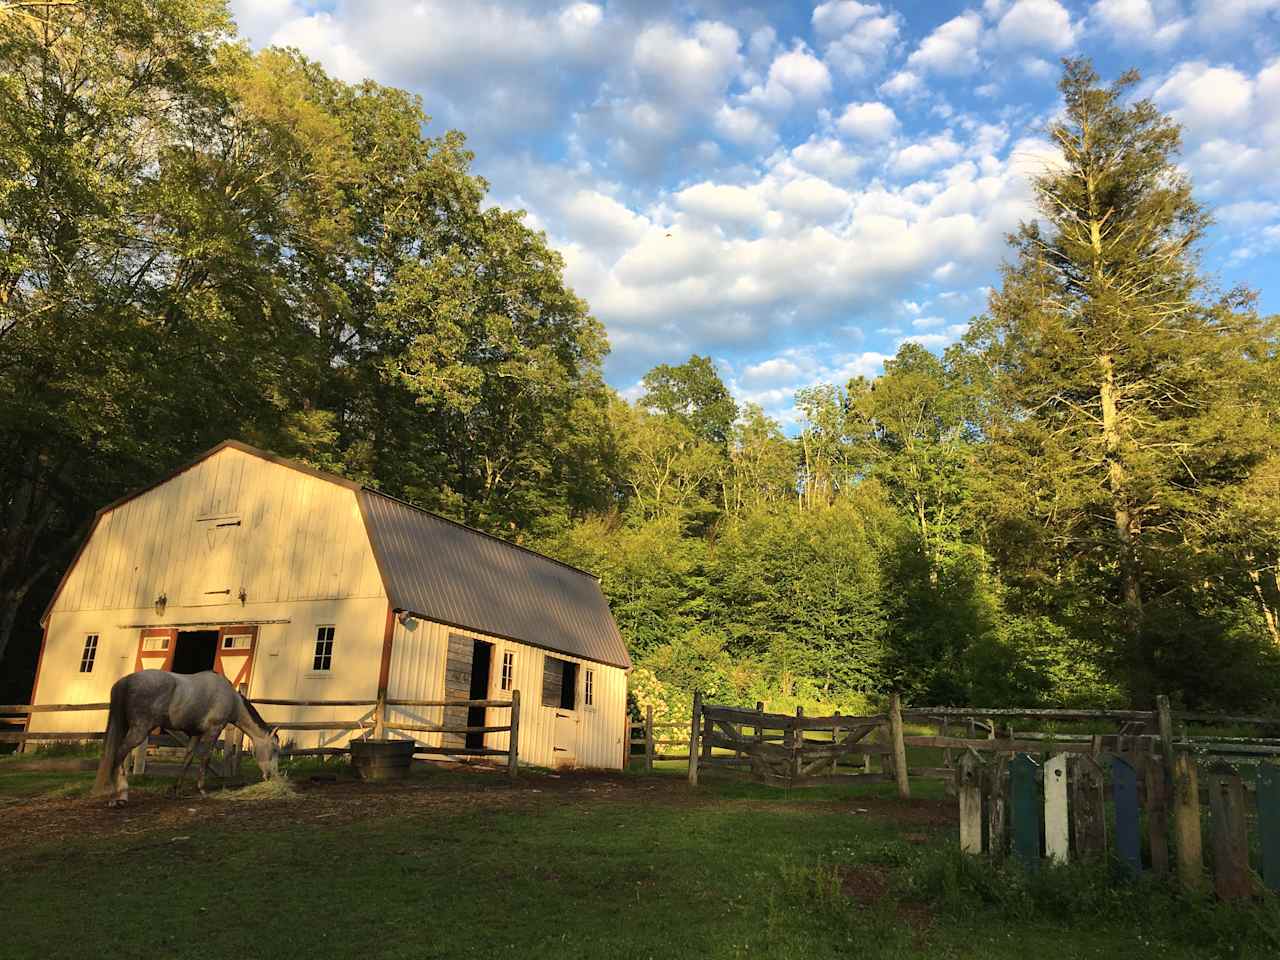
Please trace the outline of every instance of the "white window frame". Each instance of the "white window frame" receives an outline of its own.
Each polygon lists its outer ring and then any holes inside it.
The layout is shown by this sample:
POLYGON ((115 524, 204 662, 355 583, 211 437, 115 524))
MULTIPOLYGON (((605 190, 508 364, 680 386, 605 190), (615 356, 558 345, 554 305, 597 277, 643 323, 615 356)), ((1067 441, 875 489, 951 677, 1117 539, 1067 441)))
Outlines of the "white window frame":
POLYGON ((85 634, 85 640, 79 664, 79 674, 92 674, 96 661, 96 656, 100 642, 100 634, 96 633, 85 634))
POLYGON ((252 636, 249 634, 225 634, 222 639, 221 649, 225 651, 245 651, 249 650, 252 644, 252 636))
POLYGON ((509 692, 514 688, 515 649, 505 648, 502 651, 502 658, 500 662, 499 687, 500 692, 509 692))
POLYGON ((582 666, 583 682, 583 696, 582 701, 584 709, 593 710, 595 707, 594 695, 595 689, 595 670, 584 665, 582 666))
POLYGON ((168 651, 170 643, 170 635, 159 636, 143 637, 141 649, 144 652, 157 652, 168 651))
POLYGON ((333 661, 336 636, 336 624, 317 624, 309 658, 309 668, 305 674, 306 678, 323 679, 333 676, 333 661), (317 660, 323 656, 329 661, 325 667, 317 667, 317 660), (328 642, 327 653, 321 654, 321 642, 328 642), (327 630, 327 637, 323 636, 327 630))

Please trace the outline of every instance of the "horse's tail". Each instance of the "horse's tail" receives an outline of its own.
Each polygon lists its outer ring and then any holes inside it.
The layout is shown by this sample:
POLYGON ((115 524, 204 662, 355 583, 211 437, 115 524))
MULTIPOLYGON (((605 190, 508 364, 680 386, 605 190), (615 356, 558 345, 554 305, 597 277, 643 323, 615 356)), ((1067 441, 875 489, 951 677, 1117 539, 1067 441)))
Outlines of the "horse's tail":
POLYGON ((108 719, 103 745, 102 753, 93 790, 93 795, 102 795, 114 791, 114 778, 117 754, 128 727, 126 711, 127 688, 126 677, 116 682, 111 689, 108 719))

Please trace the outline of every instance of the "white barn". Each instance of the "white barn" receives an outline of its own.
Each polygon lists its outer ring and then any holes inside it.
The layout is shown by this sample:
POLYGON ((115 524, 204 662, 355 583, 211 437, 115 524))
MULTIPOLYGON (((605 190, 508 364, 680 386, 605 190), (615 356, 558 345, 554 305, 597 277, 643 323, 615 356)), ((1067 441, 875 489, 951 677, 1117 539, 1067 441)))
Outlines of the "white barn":
MULTIPOLYGON (((365 487, 235 441, 226 441, 153 485, 102 508, 43 616, 44 635, 32 698, 34 704, 106 702, 112 683, 127 673, 148 667, 190 672, 216 668, 252 699, 308 700, 441 699, 509 699, 512 690, 521 690, 519 759, 526 764, 620 769, 627 741, 626 678, 631 662, 595 576, 412 506, 365 487)), ((31 731, 103 729, 106 712, 34 712, 31 731)), ((269 722, 356 719, 369 708, 262 707, 269 722)), ((452 707, 448 726, 506 725, 508 711, 496 708, 489 719, 452 707)), ((443 723, 442 708, 392 710, 389 723, 443 723)), ((302 733, 293 739, 304 746, 344 743, 351 734, 302 733)), ((506 732, 471 735, 469 746, 506 750, 506 732)), ((422 742, 441 746, 441 733, 417 733, 422 742)), ((447 746, 464 746, 457 735, 447 746)))

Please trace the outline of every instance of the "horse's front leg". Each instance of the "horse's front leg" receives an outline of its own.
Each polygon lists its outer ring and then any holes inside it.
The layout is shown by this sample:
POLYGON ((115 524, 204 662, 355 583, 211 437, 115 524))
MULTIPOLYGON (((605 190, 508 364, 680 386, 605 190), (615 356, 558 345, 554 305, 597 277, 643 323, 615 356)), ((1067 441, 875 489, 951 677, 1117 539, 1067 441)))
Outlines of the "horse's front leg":
POLYGON ((214 747, 220 738, 225 727, 225 725, 206 733, 204 738, 206 742, 202 750, 197 786, 201 796, 205 796, 205 786, 208 770, 211 760, 214 747))

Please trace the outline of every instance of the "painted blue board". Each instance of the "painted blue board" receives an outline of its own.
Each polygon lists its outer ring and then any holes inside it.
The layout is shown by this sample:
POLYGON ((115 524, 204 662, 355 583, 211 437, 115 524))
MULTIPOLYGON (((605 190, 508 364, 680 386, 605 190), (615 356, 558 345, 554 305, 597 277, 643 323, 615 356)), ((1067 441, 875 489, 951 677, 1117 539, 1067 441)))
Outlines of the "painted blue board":
POLYGON ((1037 783, 1038 764, 1028 754, 1017 754, 1009 764, 1011 795, 1013 847, 1013 856, 1029 869, 1037 869, 1040 857, 1040 816, 1041 804, 1037 783))
POLYGON ((1136 769, 1121 756, 1114 756, 1112 762, 1112 780, 1115 810, 1115 848, 1117 855, 1135 874, 1141 872, 1141 838, 1136 769))
POLYGON ((1257 782, 1257 796, 1258 826, 1262 857, 1262 879, 1269 890, 1280 892, 1280 766, 1264 761, 1259 767, 1257 782))

